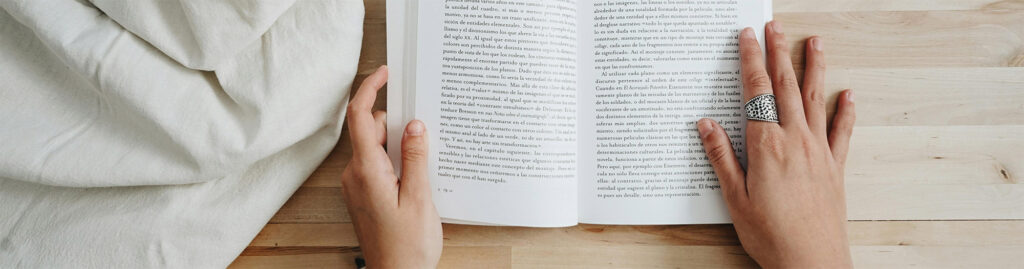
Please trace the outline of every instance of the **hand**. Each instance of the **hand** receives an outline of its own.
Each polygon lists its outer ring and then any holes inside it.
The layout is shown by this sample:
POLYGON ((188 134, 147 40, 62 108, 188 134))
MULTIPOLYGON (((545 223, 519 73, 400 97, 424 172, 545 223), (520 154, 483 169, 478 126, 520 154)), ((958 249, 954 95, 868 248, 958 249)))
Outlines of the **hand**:
POLYGON ((746 132, 746 144, 749 162, 746 172, 740 166, 724 129, 712 120, 702 119, 697 123, 708 157, 718 177, 741 243, 750 256, 765 268, 852 268, 847 239, 843 171, 855 117, 852 93, 848 90, 841 93, 831 129, 827 131, 825 104, 823 94, 825 71, 822 40, 817 37, 809 38, 806 45, 806 67, 802 91, 798 84, 790 58, 790 51, 778 22, 771 22, 766 26, 767 68, 758 42, 752 29, 744 29, 740 35, 740 48, 745 101, 764 92, 776 94, 780 123, 748 121, 746 132))
POLYGON ((387 81, 387 68, 382 66, 365 80, 349 104, 347 116, 353 149, 353 156, 342 175, 345 201, 366 261, 371 268, 425 268, 436 267, 442 250, 442 230, 438 214, 432 202, 427 169, 428 142, 425 125, 416 119, 407 125, 402 141, 402 158, 403 164, 400 178, 396 176, 391 162, 383 147, 386 137, 385 113, 380 111, 370 114, 378 91, 387 81))

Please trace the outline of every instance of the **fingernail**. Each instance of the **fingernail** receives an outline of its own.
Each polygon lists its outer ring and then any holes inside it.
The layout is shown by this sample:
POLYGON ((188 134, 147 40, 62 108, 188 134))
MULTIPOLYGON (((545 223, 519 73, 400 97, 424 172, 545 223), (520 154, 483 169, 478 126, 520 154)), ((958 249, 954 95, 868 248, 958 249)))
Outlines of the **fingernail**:
POLYGON ((748 28, 743 29, 741 32, 741 38, 756 39, 753 29, 748 27, 748 28))
POLYGON ((847 94, 846 92, 848 102, 853 103, 854 101, 854 95, 852 90, 847 90, 847 94))
POLYGON ((699 133, 699 134, 702 139, 705 138, 713 132, 714 128, 712 124, 710 119, 705 118, 698 121, 697 125, 699 133))
POLYGON ((772 31, 773 31, 780 34, 783 33, 781 23, 777 21, 772 21, 771 24, 772 31))
POLYGON ((406 134, 410 136, 418 136, 422 135, 425 131, 425 126, 421 121, 417 120, 412 120, 408 125, 406 129, 406 134))
POLYGON ((811 40, 811 44, 814 50, 821 51, 823 51, 823 42, 820 37, 815 37, 811 40))

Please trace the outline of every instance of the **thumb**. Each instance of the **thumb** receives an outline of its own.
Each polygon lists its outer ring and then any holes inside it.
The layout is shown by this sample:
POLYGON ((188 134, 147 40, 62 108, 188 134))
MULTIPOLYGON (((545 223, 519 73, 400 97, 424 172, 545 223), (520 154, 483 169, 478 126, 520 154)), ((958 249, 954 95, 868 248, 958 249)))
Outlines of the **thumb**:
POLYGON ((702 141, 708 158, 717 176, 722 187, 724 199, 729 203, 740 201, 745 201, 747 197, 745 174, 738 160, 732 147, 731 141, 723 128, 716 122, 710 119, 705 118, 698 121, 697 126, 702 141))
POLYGON ((402 168, 400 180, 400 191, 399 203, 412 199, 413 202, 420 201, 430 201, 430 186, 427 167, 429 150, 428 146, 427 133, 424 123, 418 120, 413 120, 406 126, 401 145, 402 163, 402 168))

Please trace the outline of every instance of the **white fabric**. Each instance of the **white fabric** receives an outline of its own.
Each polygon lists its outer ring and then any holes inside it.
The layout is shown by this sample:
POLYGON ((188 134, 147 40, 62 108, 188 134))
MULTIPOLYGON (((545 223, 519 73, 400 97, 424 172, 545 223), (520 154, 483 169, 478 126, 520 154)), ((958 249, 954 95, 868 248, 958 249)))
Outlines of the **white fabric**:
POLYGON ((206 268, 227 266, 331 150, 337 140, 350 85, 356 70, 362 36, 363 5, 361 0, 233 0, 0 0, 0 197, 0 268, 206 268))

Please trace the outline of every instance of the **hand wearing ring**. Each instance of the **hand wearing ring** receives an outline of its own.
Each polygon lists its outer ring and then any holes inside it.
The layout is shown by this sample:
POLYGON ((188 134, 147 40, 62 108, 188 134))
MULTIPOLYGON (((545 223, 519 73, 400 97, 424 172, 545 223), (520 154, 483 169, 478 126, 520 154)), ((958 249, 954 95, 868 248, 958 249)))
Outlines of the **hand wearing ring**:
POLYGON ((744 106, 748 120, 745 131, 746 168, 742 167, 732 147, 732 141, 724 129, 713 120, 703 119, 697 124, 705 150, 718 178, 738 236, 746 252, 762 266, 768 268, 850 268, 852 264, 847 241, 844 181, 844 168, 854 123, 854 104, 850 90, 838 94, 836 113, 829 128, 825 105, 825 63, 822 37, 810 37, 805 45, 806 59, 803 80, 798 79, 791 60, 792 54, 778 22, 771 22, 765 28, 767 56, 761 51, 755 32, 748 28, 739 35, 743 96, 748 101, 744 106))

